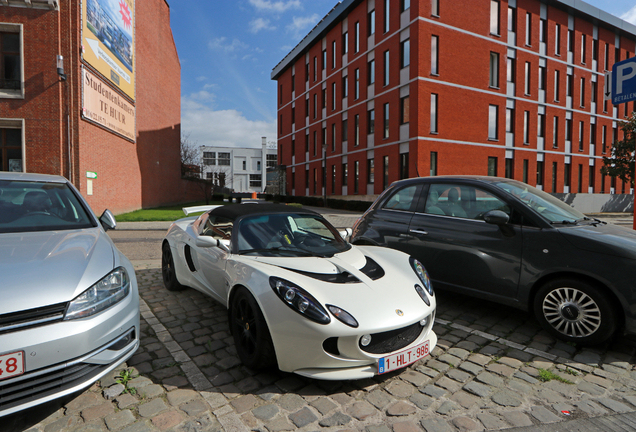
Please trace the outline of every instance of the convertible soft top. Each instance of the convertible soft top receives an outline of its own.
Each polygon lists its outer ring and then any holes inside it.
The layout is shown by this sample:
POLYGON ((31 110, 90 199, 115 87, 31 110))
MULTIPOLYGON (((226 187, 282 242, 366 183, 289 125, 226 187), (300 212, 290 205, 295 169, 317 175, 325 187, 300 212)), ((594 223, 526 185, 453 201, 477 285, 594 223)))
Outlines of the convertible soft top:
POLYGON ((311 210, 296 207, 292 207, 281 204, 237 204, 235 205, 227 205, 221 206, 210 211, 211 215, 226 217, 226 218, 234 220, 246 215, 255 214, 268 214, 285 213, 304 214, 319 215, 318 213, 311 210))

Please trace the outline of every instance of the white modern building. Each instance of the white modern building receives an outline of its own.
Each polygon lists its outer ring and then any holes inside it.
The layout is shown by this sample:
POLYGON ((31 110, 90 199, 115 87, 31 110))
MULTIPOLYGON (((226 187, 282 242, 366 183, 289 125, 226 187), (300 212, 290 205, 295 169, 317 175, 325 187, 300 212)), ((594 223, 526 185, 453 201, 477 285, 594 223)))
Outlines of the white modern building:
POLYGON ((217 185, 226 187, 237 193, 252 192, 264 192, 267 185, 267 170, 273 171, 277 166, 277 148, 275 143, 266 143, 266 137, 262 137, 262 148, 217 147, 203 146, 199 147, 202 166, 201 174, 202 178, 210 179, 217 185))

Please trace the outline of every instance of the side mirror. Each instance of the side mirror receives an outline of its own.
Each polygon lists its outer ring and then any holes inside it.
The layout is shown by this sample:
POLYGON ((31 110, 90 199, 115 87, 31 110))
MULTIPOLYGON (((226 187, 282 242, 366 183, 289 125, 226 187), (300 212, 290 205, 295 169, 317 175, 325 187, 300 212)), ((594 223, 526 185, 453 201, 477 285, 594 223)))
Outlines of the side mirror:
POLYGON ((500 225, 499 226, 507 224, 509 220, 509 216, 504 212, 500 210, 492 210, 487 212, 483 215, 484 221, 490 224, 500 225))
POLYGON ((105 231, 116 228, 116 221, 114 216, 110 210, 106 209, 100 217, 99 219, 100 223, 105 231))
POLYGON ((350 228, 346 228, 345 230, 339 231, 340 236, 344 239, 342 240, 348 241, 350 240, 352 233, 352 229, 350 228))
POLYGON ((230 252, 230 240, 224 239, 220 239, 216 242, 218 242, 217 247, 218 247, 224 251, 226 252, 230 252))
POLYGON ((196 246, 204 248, 215 247, 217 246, 218 242, 218 240, 212 237, 208 236, 197 236, 196 241, 196 246))

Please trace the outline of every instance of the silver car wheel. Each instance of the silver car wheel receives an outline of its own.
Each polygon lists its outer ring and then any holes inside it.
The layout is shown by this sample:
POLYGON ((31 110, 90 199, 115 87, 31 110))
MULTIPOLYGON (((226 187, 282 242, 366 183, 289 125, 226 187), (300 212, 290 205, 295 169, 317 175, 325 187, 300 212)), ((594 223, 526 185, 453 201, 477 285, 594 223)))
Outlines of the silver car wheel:
POLYGON ((542 305, 543 314, 548 323, 559 332, 570 337, 584 337, 592 335, 598 330, 601 325, 601 311, 597 303, 588 295, 584 292, 575 288, 563 287, 552 290, 548 293, 543 300, 542 305))

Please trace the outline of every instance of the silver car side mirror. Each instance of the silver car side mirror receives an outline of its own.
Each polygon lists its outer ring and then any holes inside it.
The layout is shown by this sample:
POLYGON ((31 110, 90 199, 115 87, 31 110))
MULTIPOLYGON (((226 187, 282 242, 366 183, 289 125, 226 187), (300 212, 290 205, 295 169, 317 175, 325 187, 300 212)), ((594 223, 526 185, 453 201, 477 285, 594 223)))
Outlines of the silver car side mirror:
POLYGON ((218 244, 218 240, 212 237, 208 236, 198 236, 196 239, 196 246, 202 248, 217 247, 218 244))
POLYGON ((110 210, 106 209, 100 217, 99 219, 100 223, 105 231, 116 228, 116 221, 114 216, 110 210))
POLYGON ((350 228, 346 228, 345 230, 339 231, 340 236, 346 241, 348 242, 350 240, 352 233, 352 229, 350 228))
POLYGON ((220 239, 216 241, 218 242, 217 247, 218 247, 224 251, 226 252, 230 252, 230 240, 224 239, 220 239))

